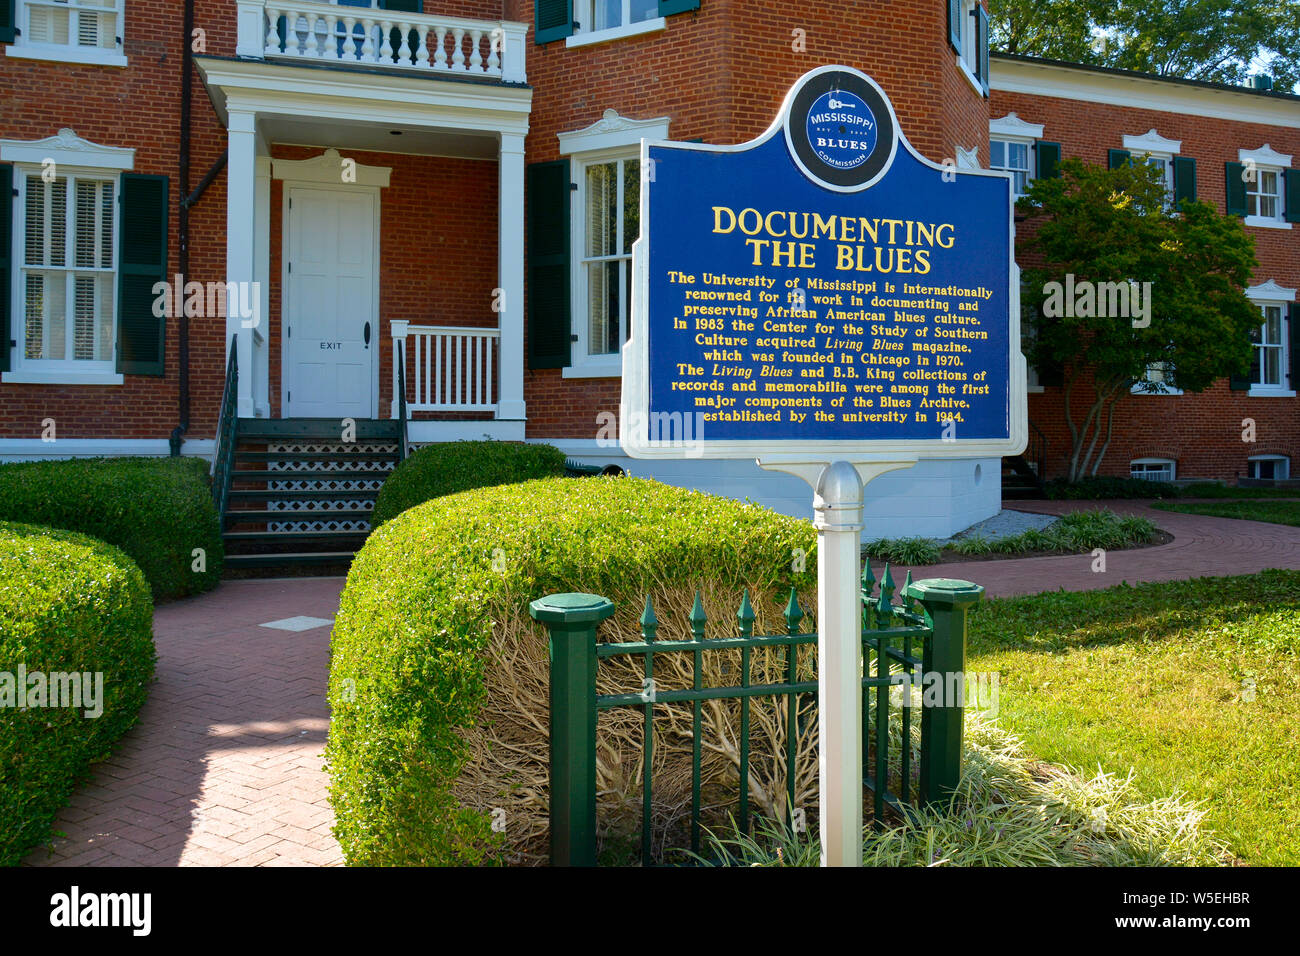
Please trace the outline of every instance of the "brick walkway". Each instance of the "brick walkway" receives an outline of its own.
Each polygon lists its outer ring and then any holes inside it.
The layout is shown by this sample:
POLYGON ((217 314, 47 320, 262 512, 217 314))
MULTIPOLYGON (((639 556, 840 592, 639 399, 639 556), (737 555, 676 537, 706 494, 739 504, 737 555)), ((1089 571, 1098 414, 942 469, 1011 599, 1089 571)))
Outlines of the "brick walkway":
POLYGON ((1003 507, 1021 511, 1052 514, 1105 507, 1119 514, 1146 516, 1174 537, 1174 541, 1162 546, 1107 553, 1104 573, 1093 572, 1091 554, 938 564, 913 570, 913 578, 949 577, 969 580, 984 586, 988 597, 1021 595, 1060 589, 1080 591, 1144 582, 1251 573, 1270 568, 1300 569, 1300 528, 1269 523, 1191 515, 1158 510, 1141 501, 1007 501, 1003 507))
POLYGON ((96 766, 93 780, 78 790, 54 826, 67 836, 55 840, 53 854, 42 848, 30 853, 25 862, 34 865, 339 865, 343 858, 330 832, 333 821, 321 759, 329 722, 325 695, 330 627, 327 623, 297 632, 258 625, 297 616, 333 619, 343 578, 228 581, 207 595, 162 606, 156 611, 157 680, 136 724, 117 744, 110 759, 96 766))
MULTIPOLYGON (((94 779, 77 792, 55 826, 68 836, 56 840, 53 852, 35 850, 25 862, 36 865, 336 865, 342 856, 330 833, 332 821, 321 757, 328 725, 325 691, 330 627, 324 625, 296 632, 258 626, 299 615, 333 619, 343 578, 228 581, 211 594, 161 607, 154 616, 159 675, 137 724, 118 744, 111 759, 96 766, 94 779)), ((1091 555, 956 563, 916 569, 913 577, 958 577, 981 583, 992 597, 1057 589, 1086 590, 1118 584, 1250 572, 1273 567, 1300 568, 1300 528, 1155 511, 1142 502, 1102 502, 1117 512, 1149 516, 1176 538, 1168 546, 1108 553, 1106 573, 1093 573, 1091 555)), ((1054 514, 1099 506, 1094 502, 1007 502, 1008 508, 1054 514)))

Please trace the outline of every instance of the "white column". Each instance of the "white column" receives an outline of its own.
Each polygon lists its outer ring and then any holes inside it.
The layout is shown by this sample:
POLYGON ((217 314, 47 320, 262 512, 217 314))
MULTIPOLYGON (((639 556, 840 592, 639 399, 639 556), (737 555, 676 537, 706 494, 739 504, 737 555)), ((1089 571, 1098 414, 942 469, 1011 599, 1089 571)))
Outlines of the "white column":
MULTIPOLYGON (((228 120, 227 204, 227 251, 226 282, 251 283, 256 280, 255 200, 256 188, 256 144, 255 115, 253 111, 230 109, 228 120)), ((256 376, 253 358, 252 327, 244 327, 246 320, 235 310, 227 309, 227 345, 233 340, 238 351, 238 417, 255 417, 253 384, 256 376)))
POLYGON ((502 133, 499 156, 499 284, 503 308, 498 316, 500 330, 497 419, 524 420, 526 416, 523 388, 524 303, 524 135, 517 133, 502 133))
POLYGON ((236 56, 259 59, 264 58, 265 40, 265 29, 264 0, 237 0, 237 37, 236 56))
POLYGON ((398 397, 399 381, 398 368, 405 354, 405 346, 409 320, 392 320, 390 324, 391 334, 393 341, 393 358, 391 418, 398 419, 400 412, 398 397))
POLYGON ((827 465, 819 477, 814 498, 815 526, 818 531, 818 634, 820 830, 823 866, 853 867, 862 865, 863 841, 862 714, 862 604, 860 594, 860 535, 862 530, 863 484, 855 466, 842 461, 827 465))
POLYGON ((253 386, 255 412, 258 417, 270 418, 269 371, 270 345, 269 314, 271 167, 271 157, 259 154, 256 158, 254 211, 255 245, 254 270, 258 285, 256 293, 258 305, 257 324, 254 329, 253 345, 256 376, 253 386))
POLYGON ((526 83, 526 67, 525 63, 527 46, 525 39, 528 28, 527 24, 507 21, 501 24, 501 51, 502 81, 508 83, 526 83))

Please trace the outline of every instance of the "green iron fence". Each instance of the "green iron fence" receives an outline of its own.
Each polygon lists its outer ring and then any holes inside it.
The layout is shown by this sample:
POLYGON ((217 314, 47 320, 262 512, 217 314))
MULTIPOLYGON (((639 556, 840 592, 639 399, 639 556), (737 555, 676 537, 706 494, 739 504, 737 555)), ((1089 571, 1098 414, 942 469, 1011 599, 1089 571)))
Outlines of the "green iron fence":
MULTIPOLYGON (((784 613, 785 634, 753 635, 755 616, 747 590, 740 598, 735 637, 706 638, 707 619, 698 592, 689 619, 689 640, 656 640, 659 623, 649 596, 640 619, 641 641, 597 641, 598 625, 614 613, 615 604, 600 596, 580 593, 551 595, 531 603, 529 612, 550 631, 550 811, 551 861, 555 866, 596 864, 597 722, 600 711, 639 707, 644 713, 642 768, 641 857, 643 865, 653 864, 652 835, 654 728, 656 709, 675 704, 691 707, 691 851, 700 853, 701 819, 702 709, 707 701, 739 701, 739 760, 735 820, 742 833, 750 829, 751 703, 755 698, 777 698, 785 709, 784 759, 787 819, 795 803, 796 761, 818 685, 808 666, 818 633, 799 631, 803 613, 792 588, 784 613), (597 670, 601 660, 642 656, 644 677, 641 688, 612 694, 597 693, 597 670), (691 687, 658 690, 654 658, 665 654, 691 654, 691 687), (739 650, 739 684, 704 687, 704 654, 739 650), (783 680, 751 684, 753 652, 770 648, 783 654, 783 680)), ((898 606, 892 602, 895 588, 887 563, 878 586, 868 562, 863 575, 863 783, 871 798, 875 827, 883 826, 886 805, 904 813, 908 804, 945 800, 957 788, 960 772, 963 694, 922 694, 915 789, 913 783, 911 694, 899 711, 899 753, 893 772, 890 768, 890 690, 896 683, 915 688, 937 680, 941 689, 964 684, 966 614, 984 589, 965 581, 933 579, 912 583, 909 571, 898 606)))

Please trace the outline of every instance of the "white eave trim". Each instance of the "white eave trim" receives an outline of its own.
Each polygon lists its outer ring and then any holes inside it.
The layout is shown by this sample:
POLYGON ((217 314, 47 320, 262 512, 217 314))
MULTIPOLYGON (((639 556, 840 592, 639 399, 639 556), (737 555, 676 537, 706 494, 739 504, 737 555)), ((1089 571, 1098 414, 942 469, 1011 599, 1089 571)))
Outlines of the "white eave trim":
POLYGON ((996 119, 990 120, 989 127, 990 137, 1001 139, 1041 139, 1044 133, 1044 125, 1028 123, 1019 118, 1015 112, 1010 112, 1006 116, 996 119))
POLYGON ((990 58, 991 90, 1066 99, 1078 102, 1096 103, 1292 128, 1300 128, 1300 108, 1295 100, 1262 95, 1248 90, 1217 89, 1174 83, 1164 79, 1096 72, 1081 68, 1000 58, 995 55, 990 58))
POLYGON ((1248 287, 1244 291, 1249 299, 1268 302, 1277 302, 1281 301, 1292 302, 1296 301, 1296 289, 1281 286, 1272 278, 1263 283, 1248 287))
POLYGON ((99 145, 79 136, 72 129, 64 127, 56 135, 37 140, 0 140, 0 161, 27 164, 41 165, 47 160, 51 160, 61 167, 128 170, 134 167, 134 149, 99 145))
POLYGON ((1270 144, 1266 143, 1261 147, 1253 150, 1239 149, 1239 161, 1243 163, 1253 163, 1257 166, 1268 167, 1289 168, 1292 163, 1292 155, 1280 153, 1272 149, 1270 144))
POLYGON ((1181 150, 1181 140, 1173 140, 1162 136, 1153 128, 1146 133, 1139 136, 1123 135, 1123 148, 1133 153, 1172 156, 1178 155, 1181 150))
POLYGON ((342 180, 340 174, 342 168, 343 158, 337 149, 330 148, 314 158, 298 160, 272 159, 272 179, 336 185, 342 182, 363 186, 386 188, 390 185, 391 168, 356 164, 353 170, 355 178, 342 180))
POLYGON ((606 109, 600 120, 580 130, 558 133, 560 155, 569 155, 623 147, 638 146, 643 138, 650 140, 669 140, 669 116, 640 120, 621 116, 615 109, 606 109))
POLYGON ((532 100, 531 87, 482 81, 468 81, 328 68, 316 68, 259 61, 195 57, 195 62, 221 122, 226 124, 229 108, 357 123, 405 125, 409 127, 527 134, 532 100))

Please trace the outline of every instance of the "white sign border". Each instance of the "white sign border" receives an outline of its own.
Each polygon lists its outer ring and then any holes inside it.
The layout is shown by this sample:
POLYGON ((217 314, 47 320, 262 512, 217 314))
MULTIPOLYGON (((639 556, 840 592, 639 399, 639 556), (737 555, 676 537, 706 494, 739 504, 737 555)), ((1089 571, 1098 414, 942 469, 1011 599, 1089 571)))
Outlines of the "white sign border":
MULTIPOLYGON (((633 245, 633 289, 629 338, 622 351, 623 371, 619 421, 620 447, 633 459, 729 459, 780 458, 805 461, 878 460, 887 455, 909 459, 999 457, 1023 453, 1028 441, 1026 361, 1020 351, 1020 271, 1014 257, 1014 201, 1007 172, 991 170, 964 170, 931 162, 911 145, 893 111, 892 101, 869 76, 849 66, 827 65, 806 73, 791 87, 775 120, 763 134, 748 142, 732 146, 641 140, 640 238, 633 245), (775 440, 752 439, 711 442, 685 423, 665 439, 651 441, 649 436, 648 263, 650 147, 738 154, 759 147, 777 134, 784 135, 790 109, 799 90, 814 77, 831 70, 852 73, 879 90, 894 120, 895 134, 890 160, 873 183, 892 169, 900 142, 915 159, 931 169, 957 176, 999 177, 1008 183, 1009 327, 1009 439, 920 439, 886 440, 838 439, 816 440, 775 440)), ((832 190, 815 177, 809 178, 820 187, 843 194, 847 190, 832 190)), ((794 155, 795 166, 809 175, 794 155)))

